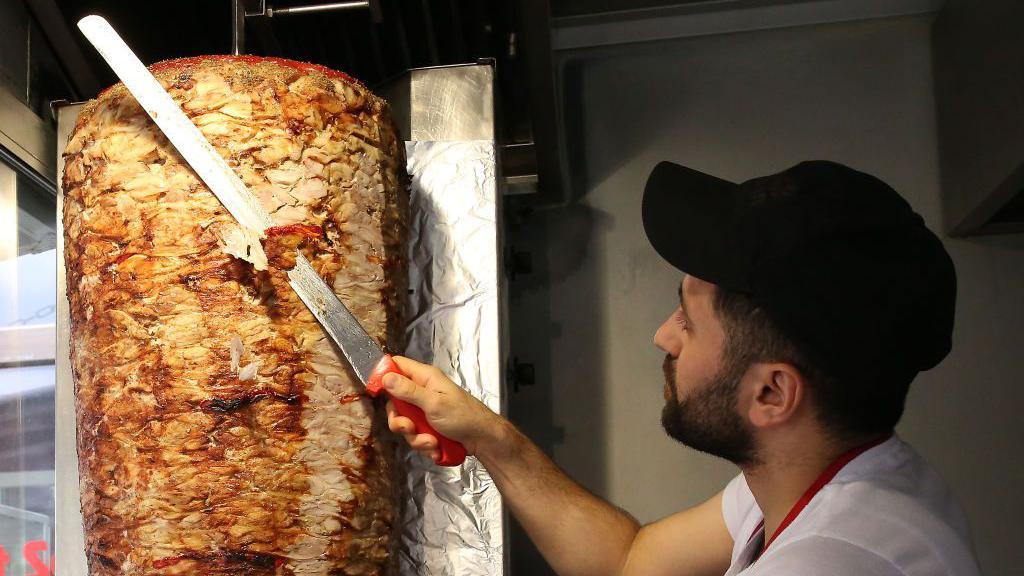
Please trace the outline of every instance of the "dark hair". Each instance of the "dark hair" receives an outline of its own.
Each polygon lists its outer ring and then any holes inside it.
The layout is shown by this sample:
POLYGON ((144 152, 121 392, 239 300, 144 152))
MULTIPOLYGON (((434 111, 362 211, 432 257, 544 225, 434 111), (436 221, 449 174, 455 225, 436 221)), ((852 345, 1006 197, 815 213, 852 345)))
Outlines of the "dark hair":
POLYGON ((754 362, 785 362, 797 368, 808 383, 814 397, 815 412, 823 425, 837 438, 847 440, 889 432, 901 418, 909 385, 916 373, 906 374, 884 373, 867 365, 856 372, 842 373, 827 369, 804 353, 751 298, 744 294, 717 287, 713 305, 723 326, 726 338, 723 362, 725 366, 747 366, 754 362))

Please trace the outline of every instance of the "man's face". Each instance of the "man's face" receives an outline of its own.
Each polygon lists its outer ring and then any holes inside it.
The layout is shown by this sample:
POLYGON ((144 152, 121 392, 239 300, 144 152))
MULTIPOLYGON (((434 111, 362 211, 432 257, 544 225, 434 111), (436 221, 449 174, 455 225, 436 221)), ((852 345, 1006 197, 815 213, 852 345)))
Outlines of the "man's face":
POLYGON ((669 436, 695 449, 727 459, 739 465, 751 463, 756 459, 753 436, 747 422, 738 412, 737 401, 740 380, 748 367, 725 357, 725 331, 714 309, 715 285, 685 275, 679 290, 679 305, 656 332, 655 344, 667 353, 663 366, 665 378, 664 395, 666 402, 662 415, 662 425, 669 436))

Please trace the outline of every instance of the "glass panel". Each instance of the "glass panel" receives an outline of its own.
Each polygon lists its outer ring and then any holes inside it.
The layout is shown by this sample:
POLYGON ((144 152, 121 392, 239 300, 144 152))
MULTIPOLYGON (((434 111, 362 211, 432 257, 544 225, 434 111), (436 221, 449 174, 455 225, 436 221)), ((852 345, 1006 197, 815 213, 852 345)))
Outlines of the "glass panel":
POLYGON ((16 317, 4 317, 3 310, 4 306, 0 305, 0 326, 54 325, 56 317, 56 260, 55 199, 48 191, 40 189, 30 180, 19 175, 17 179, 17 260, 0 262, 0 277, 8 278, 10 270, 3 270, 16 265, 16 317))
POLYGON ((35 186, 31 180, 21 177, 9 166, 0 163, 0 574, 7 576, 42 576, 51 574, 51 554, 54 529, 54 455, 55 425, 54 414, 55 368, 54 364, 56 304, 55 201, 52 192, 35 186))

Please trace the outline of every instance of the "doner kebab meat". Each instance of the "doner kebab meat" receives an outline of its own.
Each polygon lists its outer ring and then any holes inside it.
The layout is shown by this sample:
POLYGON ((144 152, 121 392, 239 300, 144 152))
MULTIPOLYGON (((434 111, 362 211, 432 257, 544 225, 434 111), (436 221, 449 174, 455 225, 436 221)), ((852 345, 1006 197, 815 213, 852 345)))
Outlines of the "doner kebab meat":
POLYGON ((275 223, 261 240, 243 229, 190 169, 122 84, 110 88, 85 106, 64 152, 64 225, 73 371, 76 388, 80 488, 89 570, 93 576, 177 574, 316 575, 392 574, 398 512, 395 448, 380 411, 286 280, 298 247, 373 338, 392 351, 402 348, 401 302, 405 284, 403 253, 407 199, 404 151, 385 102, 341 72, 285 60, 248 57, 202 57, 158 63, 149 69, 270 212, 275 223))

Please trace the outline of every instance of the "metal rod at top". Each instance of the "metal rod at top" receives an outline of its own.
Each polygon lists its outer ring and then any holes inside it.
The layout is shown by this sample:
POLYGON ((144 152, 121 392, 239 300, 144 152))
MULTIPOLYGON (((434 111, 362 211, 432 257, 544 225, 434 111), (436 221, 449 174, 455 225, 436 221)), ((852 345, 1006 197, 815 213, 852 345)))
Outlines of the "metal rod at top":
POLYGON ((363 1, 352 1, 300 6, 277 8, 269 6, 265 14, 269 17, 338 10, 351 10, 369 8, 371 3, 365 0, 363 1))
POLYGON ((232 55, 243 55, 245 51, 245 8, 242 0, 231 0, 232 18, 232 55))
POLYGON ((265 0, 259 1, 255 12, 247 12, 244 0, 231 0, 232 18, 232 54, 237 55, 245 54, 245 21, 247 17, 271 17, 332 11, 370 9, 375 22, 379 20, 379 12, 373 10, 370 0, 340 2, 279 8, 267 5, 265 0))

